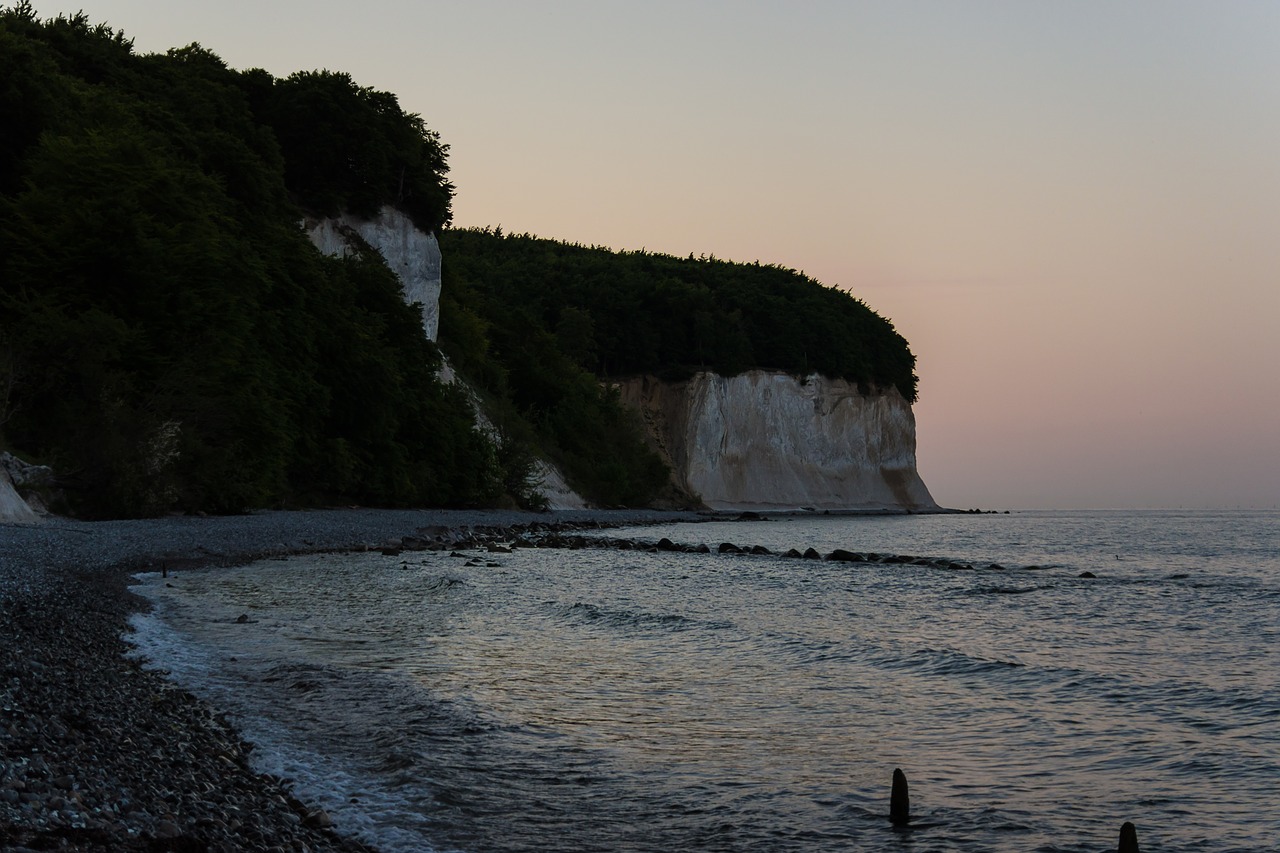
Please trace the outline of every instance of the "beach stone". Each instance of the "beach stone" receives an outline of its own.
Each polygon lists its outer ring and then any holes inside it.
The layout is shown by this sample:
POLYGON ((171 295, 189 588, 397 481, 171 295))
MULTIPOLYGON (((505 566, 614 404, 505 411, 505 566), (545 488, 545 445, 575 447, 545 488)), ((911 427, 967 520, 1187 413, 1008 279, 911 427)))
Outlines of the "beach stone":
POLYGON ((825 559, 829 561, 844 562, 861 562, 861 555, 842 549, 836 549, 827 555, 825 559))
POLYGON ((738 554, 742 553, 742 549, 734 544, 729 542, 723 542, 718 547, 718 553, 725 554, 727 553, 732 554, 738 554))
POLYGON ((809 547, 804 551, 802 556, 804 559, 815 560, 819 560, 823 557, 816 549, 809 547))
POLYGON ((305 826, 319 828, 327 828, 332 826, 333 822, 329 814, 322 809, 317 809, 308 813, 301 823, 305 826))
POLYGON ((174 821, 163 819, 156 823, 154 830, 154 835, 160 839, 172 839, 182 835, 182 830, 174 821))

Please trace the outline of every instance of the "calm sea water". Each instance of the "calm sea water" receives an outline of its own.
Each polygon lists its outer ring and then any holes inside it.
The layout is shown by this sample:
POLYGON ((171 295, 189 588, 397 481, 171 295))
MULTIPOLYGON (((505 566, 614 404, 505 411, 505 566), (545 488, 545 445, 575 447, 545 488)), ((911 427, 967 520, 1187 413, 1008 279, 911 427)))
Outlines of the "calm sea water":
POLYGON ((1280 514, 1273 512, 1057 512, 975 516, 817 517, 631 529, 622 534, 655 541, 850 550, 947 558, 973 569, 603 550, 520 550, 479 560, 432 553, 308 557, 139 580, 157 610, 134 620, 138 649, 185 686, 226 710, 257 747, 258 768, 293 779, 299 795, 323 803, 341 828, 389 851, 1101 851, 1114 849, 1121 822, 1136 822, 1144 851, 1259 851, 1280 844, 1280 514), (893 768, 903 767, 912 785, 913 827, 895 831, 886 820, 893 768))

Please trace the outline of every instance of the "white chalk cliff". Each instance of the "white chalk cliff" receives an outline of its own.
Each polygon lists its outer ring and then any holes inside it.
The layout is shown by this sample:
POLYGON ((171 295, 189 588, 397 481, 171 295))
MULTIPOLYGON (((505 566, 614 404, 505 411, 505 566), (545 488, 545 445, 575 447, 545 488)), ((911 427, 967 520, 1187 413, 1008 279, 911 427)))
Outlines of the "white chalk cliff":
POLYGON ((916 471, 914 416, 909 403, 895 390, 863 396, 855 384, 814 375, 799 379, 783 372, 753 370, 730 378, 706 372, 675 384, 641 376, 618 384, 623 402, 641 412, 659 451, 672 467, 677 487, 697 496, 711 509, 934 510, 938 508, 916 471))
POLYGON ((437 340, 439 324, 439 300, 441 289, 441 253, 435 234, 418 230, 408 216, 390 206, 384 206, 374 219, 364 219, 347 214, 336 218, 305 219, 304 226, 313 244, 326 255, 343 256, 353 251, 352 234, 357 235, 372 248, 379 252, 387 265, 399 278, 406 303, 420 306, 424 331, 429 340, 437 340))

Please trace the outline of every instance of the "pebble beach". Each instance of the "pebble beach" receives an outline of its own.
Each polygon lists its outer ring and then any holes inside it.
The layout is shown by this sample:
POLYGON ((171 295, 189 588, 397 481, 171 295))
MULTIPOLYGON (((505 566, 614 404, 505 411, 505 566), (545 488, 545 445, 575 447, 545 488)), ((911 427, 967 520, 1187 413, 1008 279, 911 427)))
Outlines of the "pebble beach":
POLYGON ((137 572, 239 564, 267 558, 317 552, 406 547, 467 547, 534 527, 547 530, 693 519, 693 514, 644 511, 579 511, 538 514, 510 511, 428 511, 345 509, 258 513, 229 517, 180 517, 91 523, 53 517, 34 525, 0 524, 0 850, 366 851, 371 848, 346 837, 326 813, 294 798, 287 781, 255 773, 248 760, 253 745, 243 741, 224 716, 128 656, 127 619, 147 604, 127 589, 137 572))

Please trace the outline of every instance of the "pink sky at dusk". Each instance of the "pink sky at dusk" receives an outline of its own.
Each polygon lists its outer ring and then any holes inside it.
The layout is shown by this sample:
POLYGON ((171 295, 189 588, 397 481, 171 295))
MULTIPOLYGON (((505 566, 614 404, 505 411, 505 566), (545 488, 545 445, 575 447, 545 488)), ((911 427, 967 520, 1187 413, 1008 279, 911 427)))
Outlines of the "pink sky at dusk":
POLYGON ((67 7, 40 0, 42 17, 78 10, 127 33, 143 53, 199 42, 237 68, 262 67, 278 75, 317 68, 347 71, 361 84, 393 92, 450 144, 456 225, 491 225, 589 244, 783 264, 849 290, 895 323, 919 357, 918 456, 920 473, 941 505, 1005 509, 1069 507, 1274 507, 1280 504, 1280 2, 1098 2, 411 2, 78 0, 67 7))

